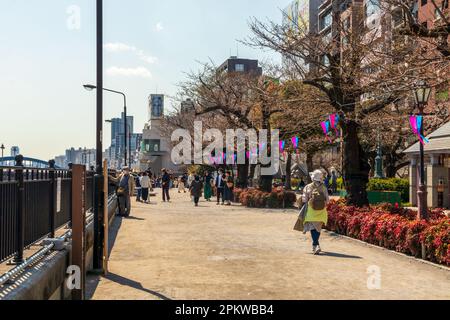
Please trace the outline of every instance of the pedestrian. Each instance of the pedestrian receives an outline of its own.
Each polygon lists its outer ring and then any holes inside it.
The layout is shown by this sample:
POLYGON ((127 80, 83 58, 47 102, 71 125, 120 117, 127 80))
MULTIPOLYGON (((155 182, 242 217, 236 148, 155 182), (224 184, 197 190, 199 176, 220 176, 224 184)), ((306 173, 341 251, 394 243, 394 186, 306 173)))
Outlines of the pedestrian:
POLYGON ((119 216, 129 217, 131 213, 131 203, 130 198, 133 193, 134 195, 135 187, 134 178, 131 176, 129 167, 124 167, 121 174, 116 178, 112 176, 109 176, 109 179, 117 184, 118 184, 117 194, 119 202, 119 216))
POLYGON ((195 176, 194 180, 191 185, 190 188, 191 195, 193 198, 195 206, 198 207, 199 200, 201 196, 203 187, 203 183, 200 181, 200 177, 199 176, 195 176))
POLYGON ((231 202, 233 201, 233 194, 234 184, 234 180, 230 172, 227 172, 224 178, 225 184, 224 189, 224 193, 223 197, 224 199, 225 205, 230 206, 231 206, 231 202))
POLYGON ((303 202, 307 207, 306 215, 304 221, 304 235, 310 231, 313 242, 312 252, 316 255, 320 254, 321 250, 320 244, 319 242, 323 226, 327 224, 328 220, 328 215, 326 207, 329 202, 329 196, 328 191, 325 185, 322 171, 317 170, 310 174, 313 182, 305 187, 302 198, 303 202))
POLYGON ((337 178, 336 171, 332 171, 331 182, 331 191, 333 195, 337 193, 337 178))
POLYGON ((186 193, 185 186, 185 181, 186 183, 185 176, 183 175, 179 177, 178 182, 178 193, 186 193))
POLYGON ((169 203, 170 201, 170 193, 169 195, 170 187, 170 180, 171 182, 170 176, 166 169, 163 169, 162 172, 163 174, 161 179, 162 189, 163 202, 166 202, 166 198, 169 203))
POLYGON ((212 195, 212 182, 213 178, 212 177, 209 173, 210 172, 206 171, 204 177, 204 196, 206 201, 209 202, 211 201, 212 195))
POLYGON ((192 183, 195 179, 195 177, 193 173, 190 173, 188 177, 187 184, 187 186, 189 189, 192 183))
POLYGON ((298 190, 301 191, 305 188, 306 185, 303 179, 304 178, 301 178, 298 185, 298 190))
POLYGON ((145 171, 140 179, 140 184, 142 188, 142 198, 143 202, 148 204, 150 202, 149 199, 149 190, 151 185, 151 181, 147 173, 145 171))
POLYGON ((137 193, 136 202, 140 202, 141 200, 142 194, 142 190, 140 181, 142 174, 137 174, 135 178, 135 182, 137 193))
POLYGON ((215 177, 215 182, 214 184, 216 189, 217 197, 217 205, 219 205, 221 200, 222 200, 222 206, 224 203, 224 197, 223 199, 224 192, 225 182, 222 170, 219 170, 216 179, 215 177))

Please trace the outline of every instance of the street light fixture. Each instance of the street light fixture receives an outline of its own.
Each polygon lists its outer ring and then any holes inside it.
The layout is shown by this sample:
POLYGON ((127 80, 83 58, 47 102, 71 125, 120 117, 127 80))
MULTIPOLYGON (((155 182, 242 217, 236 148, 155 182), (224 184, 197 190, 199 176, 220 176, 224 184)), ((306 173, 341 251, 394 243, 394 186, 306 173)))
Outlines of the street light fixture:
MULTIPOLYGON (((417 194, 418 200, 418 214, 420 219, 428 219, 427 192, 427 187, 425 183, 425 168, 424 151, 424 147, 423 143, 419 143, 420 145, 420 181, 417 194)), ((416 105, 419 111, 419 116, 424 116, 424 110, 427 104, 430 97, 431 92, 431 88, 424 82, 420 82, 417 87, 414 91, 416 105)), ((424 127, 423 122, 420 131, 420 135, 424 137, 424 127)))
MULTIPOLYGON (((127 102, 126 95, 122 92, 105 88, 103 88, 103 90, 109 92, 117 94, 122 95, 124 99, 124 120, 125 142, 124 161, 124 165, 127 166, 127 157, 128 152, 127 141, 126 136, 127 138, 127 128, 128 124, 127 113, 127 102)), ((83 85, 83 87, 88 91, 92 91, 98 88, 96 86, 89 84, 83 85)))

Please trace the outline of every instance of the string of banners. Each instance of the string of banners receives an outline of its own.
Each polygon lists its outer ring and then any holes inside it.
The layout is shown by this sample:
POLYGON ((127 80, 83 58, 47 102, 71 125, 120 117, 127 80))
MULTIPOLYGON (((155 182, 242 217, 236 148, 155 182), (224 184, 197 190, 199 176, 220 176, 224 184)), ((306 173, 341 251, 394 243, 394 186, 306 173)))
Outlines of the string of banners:
MULTIPOLYGON (((227 157, 228 157, 226 151, 215 156, 210 156, 208 161, 212 164, 222 164, 226 163, 227 157)), ((249 159, 256 157, 263 151, 264 151, 266 147, 266 143, 262 143, 258 146, 250 151, 246 151, 246 158, 249 159)), ((290 141, 293 147, 296 151, 298 157, 300 153, 300 147, 299 149, 300 141, 299 137, 295 136, 290 139, 290 141)), ((280 151, 285 159, 287 158, 288 151, 286 148, 287 144, 287 140, 280 140, 279 145, 280 151)), ((233 153, 233 162, 236 163, 237 161, 237 155, 233 153)))
POLYGON ((425 143, 429 143, 429 141, 426 137, 421 134, 423 123, 423 116, 410 116, 410 124, 412 128, 413 132, 418 138, 420 142, 421 142, 423 146, 425 143))
POLYGON ((332 144, 332 140, 330 136, 330 133, 335 133, 336 137, 340 137, 340 133, 338 129, 340 120, 341 120, 338 114, 331 114, 326 121, 321 122, 321 126, 326 139, 332 144))

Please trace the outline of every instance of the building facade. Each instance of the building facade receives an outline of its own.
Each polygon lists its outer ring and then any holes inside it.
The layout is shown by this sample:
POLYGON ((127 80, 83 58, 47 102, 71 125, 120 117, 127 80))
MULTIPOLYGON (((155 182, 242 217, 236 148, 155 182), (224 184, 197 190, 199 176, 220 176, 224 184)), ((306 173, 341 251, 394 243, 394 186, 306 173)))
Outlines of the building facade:
POLYGON ((239 58, 235 56, 232 56, 223 63, 218 69, 219 72, 223 72, 232 73, 236 72, 239 73, 251 73, 257 76, 262 76, 262 69, 259 65, 258 60, 245 59, 239 58))
POLYGON ((170 139, 163 136, 161 128, 163 124, 165 96, 160 94, 151 94, 148 102, 149 114, 149 121, 145 126, 143 131, 139 155, 139 170, 144 171, 150 169, 155 175, 159 175, 162 169, 165 168, 176 173, 178 168, 172 161, 171 158, 172 145, 170 139))

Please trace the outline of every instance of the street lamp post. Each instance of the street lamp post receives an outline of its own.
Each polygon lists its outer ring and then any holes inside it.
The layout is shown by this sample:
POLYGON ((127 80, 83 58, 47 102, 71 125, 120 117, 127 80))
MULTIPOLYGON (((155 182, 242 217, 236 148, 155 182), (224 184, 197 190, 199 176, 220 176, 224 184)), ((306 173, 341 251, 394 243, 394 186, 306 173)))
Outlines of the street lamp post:
MULTIPOLYGON (((105 88, 102 89, 105 91, 122 95, 124 99, 124 125, 125 137, 124 142, 125 146, 124 157, 124 165, 127 166, 128 149, 127 146, 127 130, 128 126, 127 115, 127 102, 126 95, 122 92, 109 89, 105 88)), ((87 84, 89 85, 84 85, 84 88, 89 91, 91 91, 98 88, 97 86, 91 85, 87 84)))
MULTIPOLYGON (((418 215, 420 219, 428 219, 427 193, 427 187, 425 183, 425 170, 424 151, 424 147, 423 143, 419 143, 420 145, 420 181, 417 194, 418 200, 418 215)), ((419 111, 419 116, 424 116, 424 110, 428 102, 431 93, 431 89, 424 83, 420 83, 417 88, 414 92, 415 100, 417 107, 419 111)), ((424 127, 423 122, 420 129, 420 135, 424 137, 424 127)))

